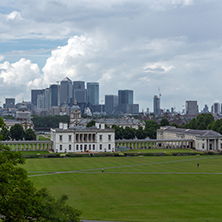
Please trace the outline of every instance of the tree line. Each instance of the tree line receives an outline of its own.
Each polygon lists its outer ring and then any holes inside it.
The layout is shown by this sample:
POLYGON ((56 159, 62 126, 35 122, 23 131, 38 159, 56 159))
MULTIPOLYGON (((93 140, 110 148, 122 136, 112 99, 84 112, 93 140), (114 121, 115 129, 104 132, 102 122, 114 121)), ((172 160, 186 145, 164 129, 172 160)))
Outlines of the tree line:
POLYGON ((31 129, 24 130, 22 126, 23 125, 18 124, 14 124, 9 131, 4 124, 0 132, 0 140, 6 141, 11 140, 24 140, 22 139, 29 140, 36 140, 36 136, 34 131, 31 129))

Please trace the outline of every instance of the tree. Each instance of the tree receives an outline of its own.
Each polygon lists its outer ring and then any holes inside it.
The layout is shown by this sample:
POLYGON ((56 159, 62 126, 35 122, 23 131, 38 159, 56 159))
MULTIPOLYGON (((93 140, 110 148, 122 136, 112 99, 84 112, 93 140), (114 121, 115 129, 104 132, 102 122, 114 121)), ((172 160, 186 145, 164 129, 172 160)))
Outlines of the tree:
POLYGON ((10 140, 10 131, 5 127, 3 127, 0 133, 1 136, 2 134, 2 140, 6 141, 4 140, 10 140))
POLYGON ((151 138, 152 139, 156 139, 156 134, 157 128, 158 130, 160 126, 159 125, 156 121, 152 120, 147 120, 146 123, 145 129, 147 133, 147 136, 151 138))
POLYGON ((95 122, 96 124, 95 120, 91 120, 91 121, 87 123, 86 127, 91 127, 95 126, 95 122))
POLYGON ((136 131, 136 135, 137 139, 145 139, 147 136, 145 129, 144 131, 143 128, 140 126, 138 130, 136 131))
POLYGON ((8 222, 39 221, 43 222, 50 221, 61 222, 80 221, 79 217, 81 212, 67 205, 66 204, 67 196, 63 195, 57 200, 50 194, 46 188, 38 190, 34 187, 32 182, 28 178, 27 171, 19 166, 19 164, 24 164, 24 160, 21 155, 21 152, 11 151, 9 147, 4 146, 0 144, 0 211, 0 215, 2 215, 2 222, 8 222))
POLYGON ((169 126, 169 121, 165 118, 163 118, 160 123, 160 126, 169 126))
POLYGON ((26 130, 24 136, 25 140, 35 140, 36 138, 35 132, 30 128, 26 130))
POLYGON ((23 128, 20 124, 16 124, 14 125, 10 128, 11 138, 17 140, 22 140, 24 136, 24 132, 23 128))

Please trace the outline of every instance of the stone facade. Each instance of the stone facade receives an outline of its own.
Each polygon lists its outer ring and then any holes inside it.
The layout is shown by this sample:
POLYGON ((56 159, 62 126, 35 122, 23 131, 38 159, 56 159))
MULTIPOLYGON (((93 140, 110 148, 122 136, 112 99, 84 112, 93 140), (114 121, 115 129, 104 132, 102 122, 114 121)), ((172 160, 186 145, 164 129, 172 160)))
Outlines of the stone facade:
POLYGON ((210 130, 200 130, 186 129, 171 127, 167 126, 165 127, 161 127, 161 128, 157 130, 157 139, 167 140, 168 139, 191 139, 193 140, 192 147, 200 151, 221 151, 222 149, 222 135, 214 131, 210 130))
POLYGON ((107 152, 111 152, 115 151, 115 131, 112 129, 105 129, 104 123, 100 129, 98 124, 97 127, 91 127, 89 128, 78 126, 68 128, 66 124, 60 123, 60 127, 57 129, 51 129, 51 139, 53 143, 53 147, 52 148, 54 152, 107 152))

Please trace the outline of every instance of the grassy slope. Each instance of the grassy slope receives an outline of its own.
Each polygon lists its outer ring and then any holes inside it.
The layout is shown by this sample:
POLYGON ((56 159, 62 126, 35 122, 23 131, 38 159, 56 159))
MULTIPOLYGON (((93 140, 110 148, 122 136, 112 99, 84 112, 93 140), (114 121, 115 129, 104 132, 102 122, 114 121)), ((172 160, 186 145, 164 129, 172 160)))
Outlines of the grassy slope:
POLYGON ((116 158, 75 158, 53 159, 37 159, 27 160, 26 168, 30 174, 61 171, 88 169, 96 169, 92 171, 67 174, 60 174, 30 178, 35 183, 37 187, 48 187, 51 192, 56 196, 63 194, 68 194, 70 198, 69 203, 79 209, 83 210, 82 218, 86 219, 134 221, 164 221, 168 222, 193 221, 222 221, 222 216, 220 213, 222 209, 221 198, 222 200, 222 175, 218 174, 202 174, 205 173, 222 173, 222 157, 218 156, 216 157, 199 157, 126 157, 116 158), (106 168, 111 166, 129 166, 119 168, 106 168), (105 172, 101 173, 101 167, 104 167, 105 172), (196 163, 201 163, 198 169, 196 163), (199 174, 189 174, 194 172, 199 174), (130 167, 129 165, 136 165, 130 167))

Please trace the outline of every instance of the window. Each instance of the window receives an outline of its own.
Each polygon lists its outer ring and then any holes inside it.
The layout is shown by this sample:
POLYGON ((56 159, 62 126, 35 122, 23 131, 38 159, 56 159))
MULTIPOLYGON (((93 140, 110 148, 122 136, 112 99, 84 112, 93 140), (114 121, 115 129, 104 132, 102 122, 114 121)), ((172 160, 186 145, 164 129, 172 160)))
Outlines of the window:
POLYGON ((99 136, 100 141, 102 141, 102 135, 99 136))
POLYGON ((79 148, 77 144, 76 146, 76 150, 80 149, 79 148))
POLYGON ((82 152, 82 145, 80 145, 80 149, 82 152))
POLYGON ((72 136, 70 134, 69 136, 69 141, 73 140, 72 139, 72 136))
POLYGON ((111 135, 108 135, 108 140, 111 140, 111 135))
POLYGON ((108 144, 108 149, 111 150, 111 144, 108 144))
POLYGON ((60 152, 62 149, 62 145, 60 145, 60 152))
POLYGON ((102 150, 102 144, 100 144, 100 150, 102 150))
POLYGON ((95 150, 95 144, 93 144, 93 150, 95 150))
POLYGON ((59 138, 60 141, 62 141, 62 135, 60 135, 59 138))
POLYGON ((71 145, 69 145, 69 149, 71 152, 71 145))
POLYGON ((89 144, 89 150, 91 150, 91 144, 89 144))

